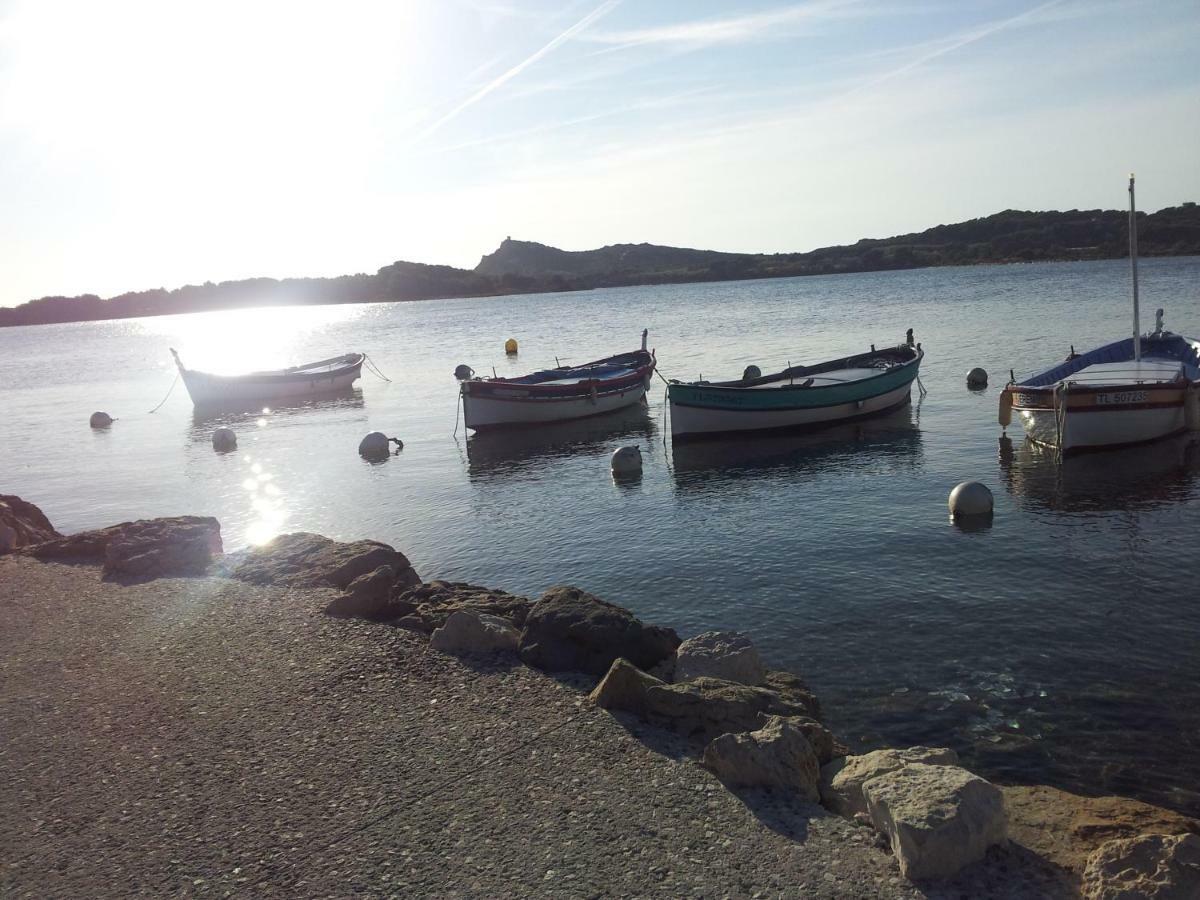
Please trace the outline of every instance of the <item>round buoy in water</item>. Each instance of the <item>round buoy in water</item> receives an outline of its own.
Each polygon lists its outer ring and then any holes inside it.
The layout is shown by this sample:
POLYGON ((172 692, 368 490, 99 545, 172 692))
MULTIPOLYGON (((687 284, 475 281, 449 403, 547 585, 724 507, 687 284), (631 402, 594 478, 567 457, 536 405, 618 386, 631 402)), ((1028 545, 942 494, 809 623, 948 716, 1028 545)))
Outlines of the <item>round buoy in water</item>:
POLYGON ((474 375, 474 370, 469 366, 465 364, 459 364, 454 371, 454 377, 458 380, 463 381, 471 379, 474 375))
POLYGON ((114 420, 107 412, 97 411, 92 414, 89 421, 90 427, 94 429, 99 429, 108 428, 114 420))
POLYGON ((611 468, 613 476, 632 476, 642 473, 642 457, 640 447, 634 445, 618 448, 611 456, 611 468))
POLYGON ((518 342, 513 338, 509 338, 505 343, 504 347, 506 355, 518 355, 518 342))
POLYGON ((377 459, 386 458, 390 453, 390 439, 381 432, 371 432, 362 439, 358 449, 361 456, 368 459, 377 459))
POLYGON ((212 436, 212 445, 214 450, 221 453, 230 452, 237 449, 237 438, 235 433, 230 428, 222 427, 215 430, 212 436))
POLYGON ((761 370, 758 366, 751 364, 744 369, 742 380, 745 381, 749 381, 761 377, 761 370))
POLYGON ((994 505, 992 493, 988 487, 978 482, 972 481, 958 484, 951 492, 948 499, 948 505, 951 517, 956 520, 963 519, 970 519, 992 516, 994 505))
POLYGON ((979 388, 986 387, 988 382, 988 376, 986 371, 979 367, 974 367, 967 373, 966 380, 968 387, 973 388, 979 388))

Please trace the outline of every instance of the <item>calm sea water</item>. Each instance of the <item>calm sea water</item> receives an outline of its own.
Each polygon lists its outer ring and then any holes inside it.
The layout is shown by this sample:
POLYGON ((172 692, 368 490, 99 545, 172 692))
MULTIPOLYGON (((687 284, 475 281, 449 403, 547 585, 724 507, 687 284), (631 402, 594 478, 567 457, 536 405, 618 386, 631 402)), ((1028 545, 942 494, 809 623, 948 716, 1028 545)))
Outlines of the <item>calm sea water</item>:
MULTIPOLYGON (((1127 265, 1106 262, 950 269, 384 305, 248 311, 0 330, 0 490, 32 499, 66 532, 148 515, 215 514, 231 549, 287 529, 382 539, 406 551, 423 577, 473 581, 533 596, 554 583, 575 583, 687 636, 712 627, 747 630, 770 662, 803 673, 823 699, 833 726, 858 748, 923 742, 954 745, 974 768, 990 777, 1128 794, 1200 813, 1200 561, 1200 450, 1188 440, 1057 463, 1024 444, 1016 426, 1010 453, 1001 452, 995 407, 1009 368, 1026 375, 1079 350, 1122 337, 1130 330, 1127 265), (899 342, 910 325, 925 348, 924 397, 887 419, 810 436, 672 446, 663 440, 662 383, 646 408, 545 433, 502 437, 456 435, 455 364, 506 374, 633 349, 646 326, 667 377, 737 377, 750 362, 767 370, 899 342), (353 398, 301 408, 199 420, 181 384, 158 413, 148 413, 172 384, 171 345, 195 368, 237 372, 363 349, 392 381, 365 374, 353 398), (989 483, 997 499, 993 527, 966 533, 947 521, 946 497, 953 484, 970 477, 989 483), (634 442, 644 450, 645 474, 631 486, 612 482, 606 461, 613 448, 634 442), (383 464, 368 464, 355 455, 358 440, 373 429, 404 438, 405 450, 383 464), (239 432, 240 452, 217 456, 208 441, 220 423, 239 432), (964 372, 979 364, 992 374, 990 389, 968 392, 964 372), (100 408, 118 417, 111 431, 91 432, 87 416, 100 408), (501 350, 510 335, 522 345, 515 362, 501 350)), ((1200 258, 1143 261, 1144 324, 1161 305, 1173 330, 1200 335, 1200 258)))

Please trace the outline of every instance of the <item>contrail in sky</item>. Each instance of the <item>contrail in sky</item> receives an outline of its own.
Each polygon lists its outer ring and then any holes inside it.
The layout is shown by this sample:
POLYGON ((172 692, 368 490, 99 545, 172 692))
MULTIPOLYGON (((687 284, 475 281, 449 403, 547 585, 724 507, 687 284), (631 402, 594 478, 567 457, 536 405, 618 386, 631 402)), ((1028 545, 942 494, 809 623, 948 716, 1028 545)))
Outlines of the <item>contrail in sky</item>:
POLYGON ((895 69, 873 78, 851 89, 840 96, 839 100, 894 78, 933 60, 1031 17, 1047 9, 1061 4, 1065 0, 1050 0, 1009 18, 992 22, 985 26, 961 36, 944 46, 926 53, 895 69))
POLYGON ((457 105, 418 134, 414 142, 423 140, 459 114, 503 85, 521 72, 541 59, 565 42, 587 28, 618 5, 621 0, 606 0, 602 4, 573 25, 558 35, 534 53, 509 69, 457 105))

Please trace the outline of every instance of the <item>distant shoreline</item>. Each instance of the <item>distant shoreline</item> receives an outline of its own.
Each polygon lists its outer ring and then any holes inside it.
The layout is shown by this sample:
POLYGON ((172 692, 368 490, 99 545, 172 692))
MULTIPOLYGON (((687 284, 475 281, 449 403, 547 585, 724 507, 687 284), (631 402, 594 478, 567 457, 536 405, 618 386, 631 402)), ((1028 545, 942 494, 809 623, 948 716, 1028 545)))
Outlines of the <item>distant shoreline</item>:
MULTIPOLYGON (((1078 262, 1127 258, 1128 214, 1118 211, 1021 212, 1009 210, 989 217, 885 239, 863 239, 854 244, 788 254, 744 254, 640 244, 620 244, 587 251, 566 251, 538 243, 507 239, 472 270, 400 261, 384 267, 372 275, 363 273, 326 278, 260 278, 131 292, 105 299, 93 294, 45 297, 0 311, 0 327, 112 320, 237 309, 461 299, 584 291, 600 288, 748 281, 795 277, 1039 262, 1078 262)), ((1200 255, 1200 206, 1189 203, 1138 216, 1139 253, 1145 257, 1184 257, 1200 255)))
MULTIPOLYGON (((666 282, 617 284, 561 290, 536 290, 486 294, 460 295, 406 299, 391 299, 297 303, 270 303, 195 310, 174 310, 90 319, 76 319, 30 323, 12 323, 0 322, 0 328, 41 327, 56 325, 119 321, 140 318, 152 318, 208 312, 225 312, 245 310, 308 308, 323 308, 341 306, 362 306, 395 303, 413 303, 433 301, 486 300, 538 294, 581 293, 636 287, 699 284, 755 282, 813 277, 863 275, 897 272, 908 272, 932 269, 967 269, 1039 264, 1063 264, 1117 261, 1123 257, 1107 257, 1099 259, 1065 259, 992 261, 969 264, 922 266, 905 269, 866 270, 829 273, 812 273, 808 275, 769 275, 735 278, 666 282)), ((1200 253, 1142 258, 1200 258, 1200 253)), ((0 318, 5 310, 0 307, 0 318)))

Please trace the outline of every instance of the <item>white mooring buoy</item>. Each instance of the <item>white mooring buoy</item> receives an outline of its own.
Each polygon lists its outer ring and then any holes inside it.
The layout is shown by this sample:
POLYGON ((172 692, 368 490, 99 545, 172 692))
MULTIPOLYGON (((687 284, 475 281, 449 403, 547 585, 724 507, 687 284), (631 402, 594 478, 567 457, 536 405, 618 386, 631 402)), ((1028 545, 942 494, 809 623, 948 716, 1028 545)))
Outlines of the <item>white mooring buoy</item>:
POLYGON ((994 502, 992 493, 989 488, 980 482, 971 481, 961 483, 954 487, 949 496, 948 504, 951 517, 956 520, 964 518, 968 519, 991 516, 994 508, 994 502))
POLYGON ((969 388, 982 388, 987 386, 988 380, 988 373, 982 368, 978 367, 974 367, 967 372, 966 381, 969 388))
POLYGON ((611 459, 611 472, 616 477, 627 477, 640 474, 642 470, 642 456, 640 446, 632 445, 619 448, 613 452, 611 459))
POLYGON ((101 429, 110 427, 114 420, 107 412, 98 411, 91 414, 89 421, 90 427, 94 429, 101 429))
POLYGON ((237 438, 232 429, 225 427, 220 427, 213 432, 212 439, 212 446, 215 451, 223 453, 230 452, 237 449, 237 438))

